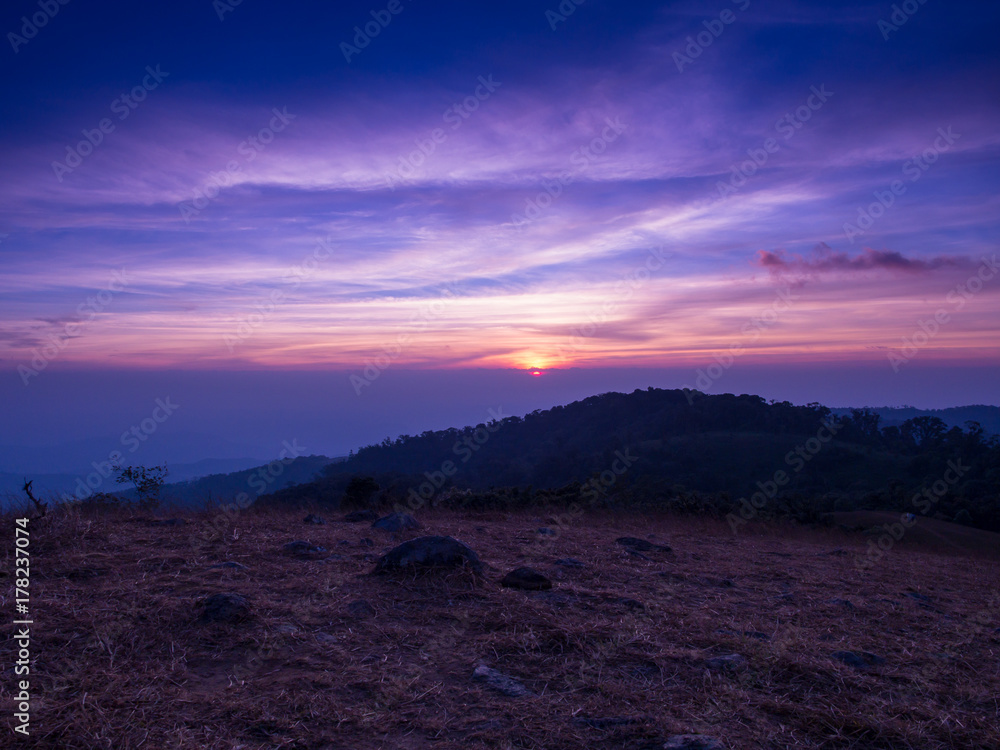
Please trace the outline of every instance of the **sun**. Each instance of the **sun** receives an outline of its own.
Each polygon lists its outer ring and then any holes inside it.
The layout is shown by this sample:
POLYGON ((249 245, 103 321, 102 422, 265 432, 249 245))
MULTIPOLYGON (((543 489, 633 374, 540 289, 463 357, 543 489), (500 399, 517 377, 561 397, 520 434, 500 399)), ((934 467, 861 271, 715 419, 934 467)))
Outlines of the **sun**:
POLYGON ((541 370, 535 369, 536 370, 532 370, 531 375, 535 377, 539 377, 543 374, 541 370))

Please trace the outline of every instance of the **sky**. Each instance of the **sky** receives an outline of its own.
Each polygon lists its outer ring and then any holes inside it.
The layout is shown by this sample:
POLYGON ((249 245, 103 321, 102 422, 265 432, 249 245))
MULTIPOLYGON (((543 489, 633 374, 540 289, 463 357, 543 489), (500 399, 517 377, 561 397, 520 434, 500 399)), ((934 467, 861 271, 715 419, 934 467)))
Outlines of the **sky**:
POLYGON ((473 422, 488 402, 528 411, 604 391, 656 385, 847 405, 1000 403, 1000 265, 1000 61, 995 53, 1000 7, 981 2, 603 2, 288 2, 82 3, 11 0, 0 14, 0 445, 58 443, 124 431, 171 390, 200 405, 187 428, 209 436, 190 444, 209 452, 226 433, 259 456, 297 431, 314 434, 325 451, 365 443, 366 436, 473 422), (337 437, 324 440, 316 419, 338 424, 337 437))

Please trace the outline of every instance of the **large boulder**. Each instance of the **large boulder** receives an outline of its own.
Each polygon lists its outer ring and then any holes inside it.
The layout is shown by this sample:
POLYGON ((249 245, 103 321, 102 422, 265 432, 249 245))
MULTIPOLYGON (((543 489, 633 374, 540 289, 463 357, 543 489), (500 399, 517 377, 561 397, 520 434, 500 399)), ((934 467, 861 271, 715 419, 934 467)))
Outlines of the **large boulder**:
POLYGON ((469 567, 477 574, 483 573, 483 566, 476 553, 465 544, 451 537, 443 536, 424 536, 407 541, 393 548, 379 559, 374 572, 384 573, 396 570, 469 567))
POLYGON ((422 525, 409 514, 396 512, 383 517, 372 523, 372 528, 379 529, 388 532, 398 532, 406 530, 422 529, 422 525))

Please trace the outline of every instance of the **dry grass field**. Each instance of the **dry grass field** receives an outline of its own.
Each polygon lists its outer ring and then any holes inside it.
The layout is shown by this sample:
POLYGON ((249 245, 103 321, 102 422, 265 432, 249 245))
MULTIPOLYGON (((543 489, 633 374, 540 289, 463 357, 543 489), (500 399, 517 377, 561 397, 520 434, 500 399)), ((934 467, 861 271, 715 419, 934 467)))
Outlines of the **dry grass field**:
MULTIPOLYGON (((281 748, 342 750, 661 748, 673 735, 696 734, 714 737, 722 748, 997 748, 1000 740, 1000 561, 988 554, 962 555, 899 545, 866 570, 854 563, 868 540, 842 530, 752 526, 735 537, 725 523, 688 518, 589 514, 566 526, 534 514, 424 513, 424 530, 394 536, 329 514, 325 525, 305 525, 302 513, 245 512, 224 524, 208 513, 191 514, 172 526, 124 515, 93 520, 67 513, 32 522, 32 718, 30 738, 15 737, 19 747, 78 749, 281 748), (463 571, 371 576, 377 557, 400 541, 427 534, 451 535, 473 547, 487 568, 483 580, 463 571), (249 602, 250 618, 234 624, 202 622, 198 602, 215 593, 239 593, 249 602), (551 591, 522 591, 499 586, 504 573, 528 565, 553 580, 551 591), (482 663, 519 681, 531 694, 511 698, 472 678, 482 663), (673 548, 634 554, 615 539, 636 536, 673 548), (283 553, 283 544, 302 539, 327 549, 304 559, 283 553), (853 667, 833 653, 850 651, 861 660, 853 667), (555 563, 567 557, 583 567, 555 563), (211 567, 226 561, 246 567, 211 567)), ((12 728, 13 661, 5 656, 0 686, 6 723, 12 728)), ((8 544, 2 581, 5 620, 13 609, 13 546, 8 544)))

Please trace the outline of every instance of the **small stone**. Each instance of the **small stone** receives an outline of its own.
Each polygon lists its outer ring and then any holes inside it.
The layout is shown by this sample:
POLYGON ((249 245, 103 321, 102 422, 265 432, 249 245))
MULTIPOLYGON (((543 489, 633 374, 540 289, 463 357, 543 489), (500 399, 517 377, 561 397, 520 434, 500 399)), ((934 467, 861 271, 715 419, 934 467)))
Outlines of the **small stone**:
POLYGON ((363 599, 359 599, 351 602, 347 605, 347 611, 356 618, 363 619, 374 616, 377 613, 370 603, 363 599))
POLYGON ((629 609, 637 610, 641 610, 645 609, 645 605, 640 601, 630 598, 621 598, 616 600, 617 603, 624 606, 629 609))
POLYGON ((288 623, 280 623, 273 628, 275 632, 288 635, 292 635, 296 634, 300 632, 298 627, 292 624, 288 623))
POLYGON ((682 735, 676 735, 669 737, 663 746, 663 750, 723 750, 723 745, 717 740, 709 736, 703 735, 686 734, 682 735))
POLYGON ((831 654, 832 658, 842 662, 847 665, 857 669, 864 669, 885 663, 884 659, 869 652, 836 651, 831 654))
POLYGON ((545 576, 531 568, 525 567, 520 567, 508 573, 501 581, 501 585, 505 587, 526 590, 547 590, 552 588, 552 582, 545 576))
POLYGON ((388 532, 398 532, 406 530, 417 529, 423 528, 421 524, 409 514, 401 513, 393 513, 379 519, 372 523, 372 528, 376 528, 388 532))
POLYGON ((484 665, 478 665, 474 671, 473 676, 474 681, 483 682, 491 688, 509 697, 522 697, 534 694, 517 680, 498 671, 484 665))
POLYGON ((326 523, 325 519, 317 515, 310 514, 305 517, 303 522, 307 524, 316 525, 322 525, 326 523))
POLYGON ((370 548, 374 546, 373 540, 369 538, 363 538, 359 540, 360 546, 364 547, 368 547, 370 548))
POLYGON ((348 523, 372 522, 379 519, 378 514, 371 510, 357 510, 346 514, 343 520, 348 523))
POLYGON ((550 536, 555 536, 556 532, 550 528, 546 527, 541 527, 536 530, 539 535, 550 536))
POLYGON ((850 601, 845 599, 837 598, 828 600, 828 603, 836 605, 841 606, 847 609, 852 610, 856 609, 855 605, 850 601))
POLYGON ((667 545, 661 545, 650 542, 646 540, 633 537, 623 537, 616 539, 616 543, 634 552, 642 552, 659 551, 668 552, 672 549, 667 545))
POLYGON ((248 570, 247 566, 243 565, 239 563, 230 561, 219 563, 209 566, 209 569, 223 569, 244 570, 248 570))
POLYGON ((911 598, 920 602, 927 603, 932 601, 931 597, 915 592, 907 592, 906 596, 911 598))
POLYGON ((199 618, 201 622, 237 623, 250 618, 251 614, 248 600, 241 595, 229 593, 217 593, 206 598, 199 603, 203 610, 199 618))
POLYGON ((564 558, 555 560, 554 564, 559 565, 566 567, 577 568, 581 568, 585 567, 585 563, 574 558, 564 558))
POLYGON ((706 666, 710 669, 716 671, 725 671, 730 672, 742 670, 747 666, 747 662, 746 658, 739 654, 730 654, 728 655, 713 657, 706 660, 706 666))

